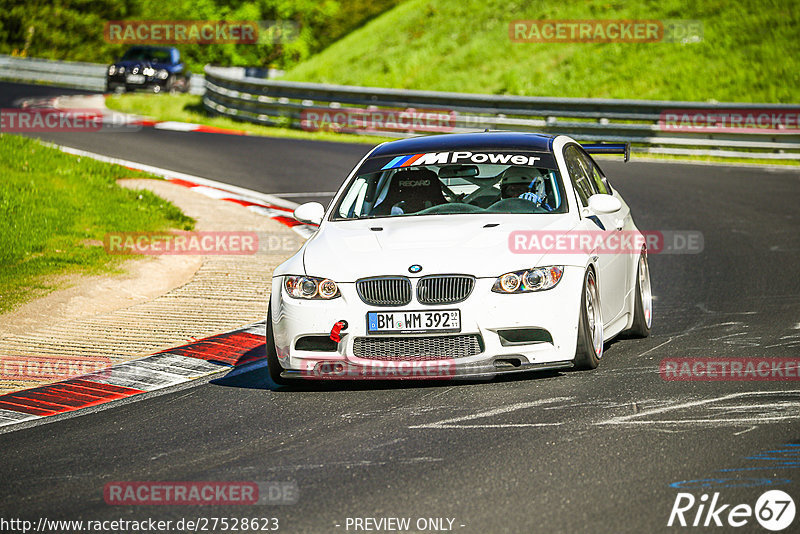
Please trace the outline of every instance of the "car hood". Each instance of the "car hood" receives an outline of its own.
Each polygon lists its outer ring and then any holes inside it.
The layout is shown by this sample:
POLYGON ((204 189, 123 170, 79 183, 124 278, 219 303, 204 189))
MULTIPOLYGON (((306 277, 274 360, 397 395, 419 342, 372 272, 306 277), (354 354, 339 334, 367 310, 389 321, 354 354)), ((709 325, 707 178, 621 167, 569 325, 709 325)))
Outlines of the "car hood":
POLYGON ((423 268, 418 276, 433 274, 469 274, 478 277, 495 277, 506 272, 537 266, 544 253, 522 254, 511 252, 509 245, 509 234, 516 230, 547 230, 557 234, 566 233, 576 225, 570 214, 525 216, 501 214, 493 217, 464 215, 405 217, 328 222, 304 245, 304 266, 307 275, 326 277, 342 282, 352 282, 363 277, 383 275, 409 275, 409 267, 416 264, 423 268))

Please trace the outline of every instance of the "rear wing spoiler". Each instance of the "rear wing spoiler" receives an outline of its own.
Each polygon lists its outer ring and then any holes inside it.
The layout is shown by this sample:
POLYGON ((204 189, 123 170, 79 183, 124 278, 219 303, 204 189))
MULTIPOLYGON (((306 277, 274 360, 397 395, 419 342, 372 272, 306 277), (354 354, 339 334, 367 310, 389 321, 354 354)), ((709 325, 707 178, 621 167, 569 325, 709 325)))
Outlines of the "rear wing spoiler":
POLYGON ((628 162, 630 158, 630 143, 604 143, 600 144, 583 144, 581 145, 586 152, 590 154, 623 154, 625 162, 628 162))

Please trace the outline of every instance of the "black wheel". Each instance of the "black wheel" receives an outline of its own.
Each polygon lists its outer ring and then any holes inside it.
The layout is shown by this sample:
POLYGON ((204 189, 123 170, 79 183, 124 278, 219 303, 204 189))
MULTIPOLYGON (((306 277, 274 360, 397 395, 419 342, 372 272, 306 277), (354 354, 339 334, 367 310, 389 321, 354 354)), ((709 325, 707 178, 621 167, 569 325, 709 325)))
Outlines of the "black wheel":
POLYGON ((649 337, 652 321, 652 296, 648 261, 646 250, 642 250, 638 264, 634 308, 634 316, 631 328, 625 332, 628 336, 644 338, 649 337))
POLYGON ((576 351, 574 362, 575 370, 596 369, 603 354, 603 326, 599 295, 595 275, 593 269, 587 269, 584 280, 581 302, 576 351))
POLYGON ((280 376, 283 369, 279 362, 275 345, 271 316, 271 304, 266 321, 266 356, 270 378, 278 385, 284 385, 288 383, 286 379, 280 376))

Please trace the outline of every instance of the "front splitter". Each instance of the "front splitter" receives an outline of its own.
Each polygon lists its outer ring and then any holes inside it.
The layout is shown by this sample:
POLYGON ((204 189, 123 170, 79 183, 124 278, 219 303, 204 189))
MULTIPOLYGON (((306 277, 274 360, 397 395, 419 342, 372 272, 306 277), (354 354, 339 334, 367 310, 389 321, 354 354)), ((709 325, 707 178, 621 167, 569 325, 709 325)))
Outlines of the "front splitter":
POLYGON ((384 365, 390 362, 380 361, 380 365, 372 366, 362 366, 339 362, 331 362, 327 370, 282 370, 281 377, 289 379, 320 380, 450 380, 481 378, 490 379, 498 375, 505 374, 566 369, 574 367, 573 360, 542 363, 525 363, 518 365, 498 366, 494 365, 462 367, 456 365, 450 370, 447 365, 439 368, 433 367, 414 367, 415 362, 404 360, 392 361, 392 366, 384 365))

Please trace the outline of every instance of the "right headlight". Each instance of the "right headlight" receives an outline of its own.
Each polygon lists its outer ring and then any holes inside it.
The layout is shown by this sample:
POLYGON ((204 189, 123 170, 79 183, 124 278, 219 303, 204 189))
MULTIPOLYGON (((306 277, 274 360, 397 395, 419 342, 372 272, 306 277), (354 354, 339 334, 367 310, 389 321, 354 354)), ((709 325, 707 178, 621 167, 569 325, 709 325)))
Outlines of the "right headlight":
POLYGON ((314 299, 329 300, 342 296, 337 285, 333 280, 306 276, 286 276, 284 282, 284 287, 289 296, 300 299, 314 299))
POLYGON ((493 292, 508 294, 531 292, 547 290, 556 286, 563 276, 564 266, 547 266, 506 273, 497 278, 492 288, 493 292))

